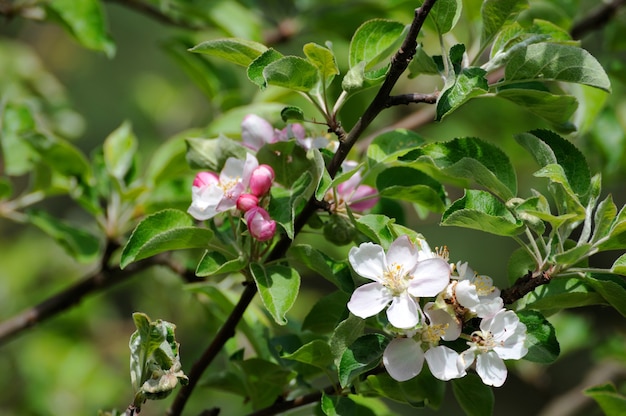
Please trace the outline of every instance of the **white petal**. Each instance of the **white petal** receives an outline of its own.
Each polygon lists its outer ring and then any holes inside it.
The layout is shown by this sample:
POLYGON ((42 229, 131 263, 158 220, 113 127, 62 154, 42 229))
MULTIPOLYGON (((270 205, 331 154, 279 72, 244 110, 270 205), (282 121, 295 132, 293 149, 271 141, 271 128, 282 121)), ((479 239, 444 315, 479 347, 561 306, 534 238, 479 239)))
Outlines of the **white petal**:
POLYGON ((392 300, 392 295, 385 287, 378 283, 370 283, 359 287, 354 291, 347 305, 349 310, 355 315, 362 318, 372 317, 384 309, 388 303, 392 300))
POLYGON ((528 351, 527 347, 525 346, 526 336, 526 326, 520 322, 514 330, 512 335, 507 338, 502 346, 493 347, 495 352, 503 359, 519 359, 526 355, 528 351))
POLYGON ((220 183, 224 184, 236 180, 241 180, 244 166, 245 162, 244 161, 234 157, 229 157, 226 161, 222 170, 219 175, 220 179, 220 183))
POLYGON ((478 355, 476 362, 476 371, 486 385, 497 387, 503 386, 507 376, 507 369, 501 358, 493 351, 490 351, 485 353, 478 355))
POLYGON ((450 280, 450 266, 446 261, 440 258, 427 259, 418 263, 413 274, 414 278, 410 281, 408 289, 409 293, 416 297, 435 296, 445 289, 450 280))
POLYGON ((387 310, 387 316, 390 324, 397 328, 406 329, 415 327, 420 321, 420 311, 419 306, 411 296, 410 296, 405 292, 400 295, 395 297, 394 296, 390 306, 387 310))
POLYGON ((359 247, 353 247, 349 253, 349 260, 355 272, 361 276, 381 283, 383 274, 387 269, 386 257, 383 248, 380 246, 369 242, 361 244, 359 247))
POLYGON ((476 355, 476 351, 475 347, 470 347, 470 348, 464 351, 460 354, 459 355, 457 363, 458 367, 461 368, 466 369, 470 367, 473 363, 475 359, 476 355))
POLYGON ((395 264, 401 265, 406 273, 412 272, 417 263, 417 251, 415 246, 407 236, 402 236, 393 241, 388 250, 386 257, 388 265, 395 264))
POLYGON ((460 280, 456 286, 455 291, 456 298, 459 303, 466 308, 473 310, 480 302, 478 295, 476 291, 476 287, 468 280, 460 280))
POLYGON ((406 381, 418 375, 422 369, 424 358, 424 354, 419 344, 410 338, 396 338, 387 345, 383 354, 383 363, 387 371, 392 378, 398 381, 406 381))
POLYGON ((252 173, 259 165, 258 161, 255 156, 254 156, 249 153, 247 153, 245 162, 242 169, 241 174, 241 182, 243 185, 243 190, 248 187, 250 179, 252 173))
POLYGON ((484 297, 479 297, 480 303, 474 307, 474 311, 479 318, 487 318, 491 317, 497 313, 498 311, 502 309, 504 305, 503 301, 500 297, 496 297, 491 299, 484 297))
POLYGON ((502 309, 490 318, 481 320, 480 328, 483 332, 490 331, 493 335, 495 340, 500 341, 505 340, 514 333, 519 323, 519 319, 514 311, 502 309))
POLYGON ((462 377, 466 375, 464 366, 458 364, 459 355, 456 351, 444 346, 438 346, 427 351, 426 350, 425 357, 432 374, 437 378, 444 381, 462 377))
POLYGON ((195 187, 192 188, 192 202, 188 210, 188 213, 198 220, 206 220, 212 218, 220 212, 216 208, 223 196, 223 192, 218 186, 208 186, 203 188, 195 187))
POLYGON ((456 340, 460 335, 462 328, 461 322, 456 317, 452 315, 445 309, 439 309, 434 302, 428 302, 424 308, 424 312, 429 319, 431 325, 440 325, 446 328, 442 340, 449 341, 456 340))

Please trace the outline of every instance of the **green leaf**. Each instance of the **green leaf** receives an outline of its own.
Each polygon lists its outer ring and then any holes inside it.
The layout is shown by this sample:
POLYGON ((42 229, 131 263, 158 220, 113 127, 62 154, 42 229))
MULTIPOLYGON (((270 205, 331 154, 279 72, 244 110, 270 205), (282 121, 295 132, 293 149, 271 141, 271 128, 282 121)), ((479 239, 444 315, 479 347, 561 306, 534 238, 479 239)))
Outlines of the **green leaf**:
POLYGON ((296 373, 274 363, 258 358, 252 358, 238 363, 242 370, 245 376, 246 388, 254 409, 261 409, 269 406, 277 400, 282 394, 286 386, 296 377, 296 373))
POLYGON ((129 171, 131 167, 135 153, 137 149, 138 143, 131 126, 129 122, 125 122, 109 135, 105 140, 103 147, 104 160, 107 170, 111 176, 123 182, 124 177, 129 171))
POLYGON ((207 250, 196 268, 196 275, 200 277, 204 277, 237 272, 241 271, 246 265, 246 259, 242 256, 232 259, 228 259, 220 252, 207 250))
POLYGON ((487 46, 505 24, 514 20, 521 11, 528 7, 528 0, 487 0, 482 3, 481 13, 483 24, 483 29, 481 35, 481 49, 487 46))
POLYGON ((224 59, 235 64, 247 67, 249 65, 264 52, 268 49, 265 45, 248 40, 236 38, 222 38, 203 42, 196 46, 190 49, 190 52, 206 54, 224 59))
POLYGON ((270 63, 264 68, 262 74, 268 84, 287 88, 298 91, 307 92, 314 88, 319 80, 319 76, 317 68, 310 62, 302 58, 294 56, 285 56, 270 63))
POLYGON ((454 202, 444 213, 442 217, 442 225, 451 226, 457 226, 479 230, 497 235, 506 236, 514 236, 523 232, 525 227, 521 221, 515 219, 515 218, 502 202, 487 192, 475 190, 466 190, 465 195, 460 199, 454 202))
POLYGON ((365 70, 366 65, 365 61, 362 61, 350 69, 346 74, 342 80, 342 89, 349 93, 354 93, 381 84, 385 78, 390 64, 388 64, 378 69, 370 71, 365 70))
POLYGON ((528 348, 528 352, 523 359, 544 364, 548 364, 554 362, 558 357, 560 353, 560 347, 556 337, 556 333, 554 328, 539 311, 519 311, 517 314, 521 322, 525 324, 527 329, 526 344, 528 348))
POLYGON ((498 91, 496 96, 510 101, 555 125, 560 126, 568 122, 578 107, 578 101, 574 96, 564 95, 556 95, 544 91, 525 89, 512 88, 498 91))
POLYGON ((324 370, 333 363, 333 357, 329 346, 327 342, 322 340, 314 340, 299 348, 298 350, 290 354, 286 354, 282 355, 282 358, 296 361, 315 366, 324 370))
POLYGON ((373 411, 370 407, 360 403, 356 401, 364 401, 361 399, 366 399, 370 402, 374 398, 365 398, 359 395, 337 396, 330 396, 324 393, 320 402, 321 409, 325 416, 372 416, 381 415, 382 413, 373 411))
POLYGON ((601 304, 606 304, 604 298, 592 288, 592 286, 585 281, 579 278, 570 278, 561 277, 554 278, 547 284, 540 286, 517 302, 517 306, 518 310, 525 309, 531 309, 548 312, 557 309, 562 309, 601 304))
POLYGON ((624 276, 626 276, 626 254, 622 254, 613 264, 611 270, 612 273, 618 274, 624 276))
POLYGON ((22 138, 41 156, 41 161, 60 174, 66 176, 78 177, 84 181, 90 170, 89 162, 83 153, 77 148, 67 141, 50 136, 47 136, 37 133, 22 138))
POLYGON ((572 247, 571 249, 565 251, 554 256, 554 262, 564 267, 573 265, 577 263, 585 258, 589 257, 592 249, 592 245, 588 243, 585 243, 580 245, 572 247))
POLYGON ((336 261, 324 253, 311 247, 310 245, 298 244, 291 247, 287 253, 291 261, 295 261, 300 263, 329 281, 342 290, 347 293, 351 293, 354 289, 354 284, 352 280, 349 268, 346 261, 336 261))
POLYGON ((426 174, 416 169, 401 166, 399 167, 393 167, 385 170, 378 175, 376 181, 376 186, 381 197, 403 200, 415 203, 422 207, 434 212, 443 212, 447 201, 447 196, 445 190, 441 184, 426 174))
POLYGON ((303 50, 308 60, 312 62, 318 70, 322 80, 328 85, 329 85, 335 75, 339 75, 339 69, 336 62, 335 56, 331 50, 318 44, 312 42, 304 45, 303 50))
POLYGON ((470 99, 487 93, 489 88, 486 77, 486 71, 477 67, 471 67, 463 69, 456 77, 453 84, 442 92, 439 97, 437 103, 436 116, 436 120, 439 121, 466 102, 470 99))
POLYGON ((626 397, 623 395, 618 393, 614 385, 610 383, 592 387, 583 391, 584 394, 594 399, 600 407, 606 416, 624 416, 624 409, 626 409, 626 397))
POLYGON ((368 163, 371 167, 378 163, 389 163, 396 160, 410 151, 417 148, 425 143, 425 140, 420 136, 412 131, 404 129, 396 129, 382 134, 378 136, 371 142, 367 148, 367 153, 368 163))
POLYGON ((507 266, 508 281, 513 284, 520 278, 526 275, 530 271, 534 271, 537 267, 536 260, 533 258, 525 247, 520 247, 513 252, 509 258, 507 266))
POLYGON ((213 238, 213 232, 208 229, 196 227, 191 216, 180 210, 168 209, 153 214, 145 218, 140 222, 132 233, 124 248, 121 256, 120 265, 122 269, 131 263, 167 251, 192 248, 205 248, 213 238))
POLYGON ((11 183, 7 178, 1 177, 0 178, 0 200, 6 199, 10 198, 13 192, 13 187, 11 183))
POLYGON ((505 68, 505 82, 523 82, 535 80, 548 81, 552 80, 576 83, 587 85, 609 92, 611 88, 609 79, 603 68, 593 56, 583 49, 573 46, 549 43, 537 43, 516 51, 512 53, 505 68))
POLYGON ((587 277, 583 280, 587 283, 596 291, 614 308, 623 316, 626 316, 626 280, 620 276, 609 274, 595 274, 595 273, 587 277))
POLYGON ((112 57, 115 53, 115 45, 111 38, 106 33, 104 12, 101 4, 96 0, 52 0, 47 5, 48 9, 54 17, 58 18, 69 33, 84 46, 88 48, 104 52, 108 57, 112 57))
POLYGON ((383 352, 389 341, 387 337, 381 334, 367 334, 360 337, 346 349, 341 358, 338 369, 339 381, 342 387, 346 387, 354 378, 363 373, 376 367, 380 362, 382 358, 383 352))
POLYGON ((338 324, 329 341, 330 348, 334 358, 334 363, 338 366, 344 353, 351 344, 353 343, 362 335, 365 328, 365 320, 362 319, 353 315, 349 315, 346 319, 338 324))
POLYGON ((267 82, 263 72, 265 68, 271 63, 283 58, 282 54, 271 47, 264 52, 253 61, 250 64, 247 69, 247 76, 251 81, 262 89, 266 88, 267 82))
POLYGON ((415 54, 408 67, 409 73, 408 78, 414 78, 421 74, 434 75, 438 75, 440 74, 438 65, 435 62, 433 58, 424 51, 422 44, 418 44, 415 54))
POLYGON ((577 45, 577 41, 572 41, 571 37, 568 32, 559 26, 549 21, 534 18, 532 26, 522 26, 519 22, 514 22, 503 27, 495 39, 491 48, 490 56, 492 59, 497 56, 509 51, 522 44, 529 45, 527 44, 549 41, 553 43, 569 44, 573 46, 577 45))
POLYGON ((97 237, 81 229, 68 224, 52 216, 45 211, 37 210, 29 210, 27 214, 29 222, 36 226, 50 236, 60 245, 64 248, 66 252, 80 262, 89 262, 95 259, 99 253, 100 247, 100 242, 97 237))
POLYGON ((421 170, 434 178, 443 182, 447 181, 460 186, 469 188, 473 181, 489 190, 505 201, 516 195, 517 191, 517 183, 515 171, 507 155, 497 147, 485 141, 475 138, 458 138, 448 142, 434 143, 425 145, 419 149, 412 151, 399 159, 409 166, 421 170))
POLYGON ((298 294, 300 285, 300 276, 295 269, 280 265, 273 265, 265 267, 257 263, 252 263, 250 266, 251 273, 256 283, 263 303, 276 322, 281 325, 285 325, 287 322, 285 315, 294 304, 298 294))
POLYGON ((425 404, 434 409, 438 409, 443 401, 446 387, 446 383, 433 377, 426 365, 416 377, 404 382, 398 382, 386 373, 368 376, 366 380, 367 385, 379 395, 401 403, 407 403, 414 407, 424 407, 425 404))
POLYGON ((609 234, 612 225, 617 215, 617 207, 613 200, 612 196, 610 193, 603 201, 599 203, 594 216, 594 228, 592 241, 595 242, 609 234))
POLYGON ((492 388, 483 383, 479 376, 473 374, 469 374, 464 377, 459 379, 454 379, 451 381, 454 395, 457 401, 467 416, 481 416, 493 414, 494 402, 495 400, 492 388))
POLYGON ((25 142, 24 138, 32 134, 36 129, 36 122, 33 113, 33 109, 27 105, 8 102, 4 105, 0 104, 0 133, 2 137, 0 144, 2 151, 3 170, 8 175, 22 175, 33 169, 33 165, 38 156, 34 149, 25 142))
POLYGON ((613 221, 610 228, 608 240, 599 245, 599 250, 601 251, 618 249, 622 249, 626 248, 626 206, 623 206, 617 216, 613 221))
POLYGON ((462 9, 462 0, 440 0, 435 3, 428 16, 433 20, 439 34, 444 34, 450 31, 457 23, 460 17, 462 9))
POLYGON ((389 228, 396 220, 383 215, 375 214, 367 214, 369 215, 364 215, 358 218, 356 222, 357 229, 362 233, 368 237, 368 239, 381 245, 386 249, 396 239, 389 228))
POLYGON ((281 110, 281 118, 284 122, 288 122, 290 120, 304 121, 304 113, 302 109, 298 107, 292 106, 287 106, 281 110))
POLYGON ((240 159, 245 159, 246 151, 242 144, 222 136, 213 139, 195 138, 190 138, 186 139, 187 149, 186 160, 192 168, 196 168, 207 169, 216 172, 220 172, 226 161, 229 157, 234 157, 240 159))
POLYGON ((362 24, 355 32, 351 40, 349 50, 349 66, 352 68, 365 61, 364 71, 368 71, 391 56, 402 41, 402 36, 405 29, 405 25, 395 21, 380 19, 373 19, 362 24))
POLYGON ((347 315, 347 303, 351 297, 348 293, 341 291, 337 291, 320 298, 307 315, 302 324, 302 330, 305 331, 307 330, 315 333, 322 334, 332 333, 341 319, 347 315))
POLYGON ((589 191, 591 182, 591 177, 587 163, 584 156, 573 144, 554 133, 547 130, 534 130, 527 133, 523 133, 515 136, 516 140, 532 155, 541 167, 545 167, 556 164, 561 166, 567 179, 567 182, 576 195, 581 198, 581 203, 586 204, 585 197, 589 191))

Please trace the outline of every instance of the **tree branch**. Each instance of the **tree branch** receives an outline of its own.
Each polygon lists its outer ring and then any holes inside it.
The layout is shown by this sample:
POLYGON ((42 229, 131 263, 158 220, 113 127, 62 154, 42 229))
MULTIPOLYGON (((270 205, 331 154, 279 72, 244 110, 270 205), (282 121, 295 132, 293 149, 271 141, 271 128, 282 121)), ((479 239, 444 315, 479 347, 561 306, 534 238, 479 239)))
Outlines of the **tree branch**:
POLYGON ((587 15, 584 19, 576 23, 572 28, 570 32, 573 39, 580 39, 587 34, 602 27, 612 19, 620 7, 626 5, 626 0, 614 0, 604 4, 600 7, 587 15))
POLYGON ((436 104, 439 92, 435 92, 430 94, 420 93, 413 93, 396 95, 388 97, 386 108, 398 105, 406 105, 416 103, 436 104))
MULTIPOLYGON (((406 69, 416 50, 418 33, 436 0, 425 0, 423 5, 415 11, 415 16, 408 33, 398 52, 392 57, 390 69, 378 93, 350 133, 345 136, 328 167, 329 174, 334 177, 349 151, 372 121, 386 106, 392 89, 400 76, 406 69)), ((233 311, 200 358, 193 366, 189 374, 189 384, 181 388, 167 412, 169 416, 180 416, 186 403, 202 374, 221 350, 226 341, 234 335, 236 327, 256 293, 257 289, 253 283, 246 287, 233 311)), ((297 235, 317 208, 318 204, 313 195, 303 209, 294 222, 294 234, 297 235)), ((273 248, 266 262, 270 262, 283 258, 292 241, 284 234, 273 248)))
POLYGON ((500 295, 503 300, 504 304, 511 304, 520 299, 538 287, 545 284, 549 283, 551 279, 549 272, 543 271, 538 274, 529 271, 527 274, 517 280, 514 285, 506 289, 502 290, 500 295))

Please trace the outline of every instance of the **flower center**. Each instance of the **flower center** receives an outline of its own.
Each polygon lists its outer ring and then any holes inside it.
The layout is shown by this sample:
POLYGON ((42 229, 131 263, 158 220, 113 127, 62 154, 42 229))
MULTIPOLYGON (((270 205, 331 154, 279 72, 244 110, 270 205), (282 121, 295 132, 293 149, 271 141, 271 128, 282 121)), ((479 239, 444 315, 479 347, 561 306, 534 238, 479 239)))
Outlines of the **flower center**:
POLYGON ((391 290, 394 295, 398 295, 405 291, 412 276, 405 272, 403 266, 396 263, 392 263, 389 267, 383 274, 383 278, 384 284, 387 288, 391 290))
POLYGON ((475 275, 474 278, 473 283, 476 287, 476 289, 478 296, 485 296, 491 294, 495 289, 492 282, 493 282, 491 278, 487 276, 475 275))
POLYGON ((236 177, 229 180, 224 181, 219 183, 218 186, 223 190, 225 197, 231 199, 233 196, 232 190, 240 181, 240 177, 236 177))
POLYGON ((438 343, 440 339, 444 336, 446 331, 450 324, 442 324, 430 325, 423 329, 422 336, 422 340, 431 344, 435 344, 438 343))
POLYGON ((472 343, 476 345, 481 353, 487 352, 491 350, 495 347, 499 345, 503 345, 503 341, 497 341, 491 332, 474 331, 471 336, 472 343))

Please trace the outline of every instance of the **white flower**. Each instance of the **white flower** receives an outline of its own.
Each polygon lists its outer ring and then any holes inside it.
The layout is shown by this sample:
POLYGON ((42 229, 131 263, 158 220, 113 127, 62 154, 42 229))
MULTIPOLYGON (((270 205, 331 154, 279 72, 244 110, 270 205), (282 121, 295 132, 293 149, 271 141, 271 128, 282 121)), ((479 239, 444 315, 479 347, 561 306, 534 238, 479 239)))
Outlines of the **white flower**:
POLYGON ((252 171, 258 166, 258 162, 254 156, 248 154, 245 161, 233 157, 228 158, 219 176, 212 173, 204 172, 199 173, 192 187, 192 203, 188 210, 189 214, 198 220, 206 220, 211 218, 220 213, 236 207, 236 202, 240 195, 244 192, 248 185, 252 171))
POLYGON ((434 377, 446 381, 455 378, 463 377, 466 373, 465 368, 459 365, 459 353, 445 346, 439 344, 440 339, 451 340, 458 338, 461 329, 460 325, 452 316, 442 309, 436 309, 433 302, 426 304, 424 311, 430 323, 416 331, 412 331, 418 335, 407 338, 396 338, 389 343, 383 354, 383 363, 390 376, 398 381, 406 381, 418 375, 421 370, 425 359, 434 377), (427 348, 426 352, 422 351, 424 346, 427 348))
POLYGON ((418 261, 416 246, 405 236, 401 236, 391 244, 386 254, 381 246, 371 243, 364 243, 358 247, 353 247, 349 253, 349 260, 355 272, 361 276, 374 281, 356 289, 347 305, 349 310, 355 315, 364 318, 376 315, 391 303, 387 311, 388 320, 394 327, 406 329, 415 327, 421 321, 421 309, 415 298, 423 296, 434 296, 449 284, 450 270, 447 262, 442 259, 437 258, 418 261))
MULTIPOLYGON (((493 285, 493 281, 489 276, 483 275, 479 275, 465 263, 458 262, 457 265, 457 270, 459 277, 458 282, 452 282, 448 292, 451 292, 459 304, 480 318, 488 318, 503 308, 504 304, 500 296, 500 290, 493 285)), ((447 296, 452 297, 452 295, 447 296)))
POLYGON ((526 339, 526 326, 520 322, 518 317, 513 311, 502 309, 494 315, 481 321, 480 330, 472 333, 471 340, 467 344, 471 347, 459 355, 459 365, 466 369, 476 361, 476 371, 485 384, 496 387, 502 386, 506 380, 507 372, 503 359, 521 359, 528 351, 524 344, 526 339))

